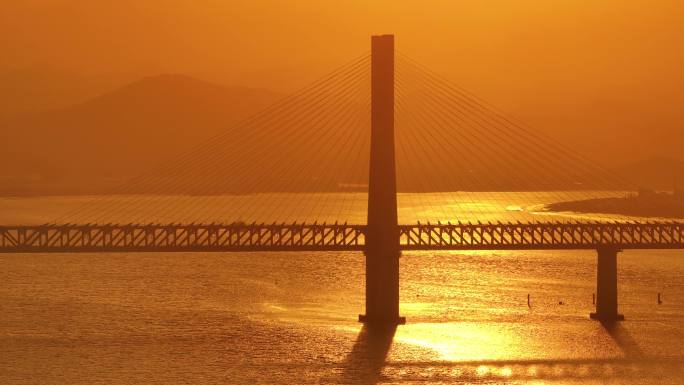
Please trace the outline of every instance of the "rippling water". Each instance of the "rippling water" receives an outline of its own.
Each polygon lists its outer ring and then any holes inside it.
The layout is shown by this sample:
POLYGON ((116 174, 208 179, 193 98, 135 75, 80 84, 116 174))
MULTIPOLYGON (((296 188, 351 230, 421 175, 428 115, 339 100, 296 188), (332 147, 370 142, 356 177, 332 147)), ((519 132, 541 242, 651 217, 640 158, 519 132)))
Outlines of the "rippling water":
MULTIPOLYGON (((587 251, 546 252, 404 252, 401 261, 401 311, 409 323, 394 330, 365 330, 355 319, 363 310, 363 256, 358 253, 126 254, 0 255, 0 384, 261 383, 431 383, 456 382, 470 384, 530 383, 539 384, 684 384, 684 264, 682 251, 627 251, 619 255, 619 302, 627 320, 611 328, 589 319, 595 287, 595 254, 587 251), (656 304, 659 291, 664 304, 656 304)), ((0 199, 3 223, 40 222, 53 217, 66 205, 80 203, 76 198, 0 199)))

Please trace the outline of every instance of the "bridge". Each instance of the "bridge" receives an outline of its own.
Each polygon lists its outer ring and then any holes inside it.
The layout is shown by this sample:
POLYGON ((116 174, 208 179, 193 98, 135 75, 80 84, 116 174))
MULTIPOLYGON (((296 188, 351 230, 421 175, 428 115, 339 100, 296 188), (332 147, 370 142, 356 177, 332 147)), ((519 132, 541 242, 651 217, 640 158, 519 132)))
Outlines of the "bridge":
MULTIPOLYGON (((0 226, 0 249, 7 253, 143 252, 198 252, 303 251, 364 251, 366 246, 366 226, 347 224, 252 224, 180 224, 76 225, 0 226)), ((394 237, 399 239, 399 250, 540 250, 613 248, 618 249, 675 249, 684 247, 684 225, 678 222, 612 223, 560 223, 478 223, 397 225, 394 237)))
MULTIPOLYGON (((592 249, 598 251, 596 312, 590 316, 607 322, 623 319, 618 311, 617 290, 617 254, 625 249, 684 249, 684 223, 669 221, 559 221, 536 222, 466 221, 453 220, 400 225, 398 217, 395 141, 395 60, 394 37, 390 35, 372 36, 371 55, 370 165, 368 172, 367 224, 331 223, 278 223, 274 222, 184 223, 117 224, 113 223, 53 223, 41 225, 0 226, 0 253, 184 252, 224 252, 353 251, 364 252, 366 259, 366 314, 359 317, 361 321, 373 324, 397 324, 406 321, 399 315, 399 261, 402 250, 557 250, 592 249)), ((450 107, 436 103, 432 106, 450 107)))

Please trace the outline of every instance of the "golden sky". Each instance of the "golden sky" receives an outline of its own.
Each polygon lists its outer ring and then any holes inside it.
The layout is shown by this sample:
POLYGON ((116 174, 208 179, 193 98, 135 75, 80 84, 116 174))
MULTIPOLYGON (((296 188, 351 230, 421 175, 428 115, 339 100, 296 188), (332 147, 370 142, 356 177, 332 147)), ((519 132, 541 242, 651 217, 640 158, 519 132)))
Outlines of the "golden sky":
POLYGON ((0 72, 27 68, 67 72, 90 76, 134 77, 167 72, 187 74, 214 82, 264 87, 283 92, 299 87, 369 49, 369 34, 394 33, 400 50, 497 105, 537 126, 559 129, 562 135, 584 135, 598 129, 618 129, 625 127, 636 132, 650 132, 657 125, 658 136, 679 135, 673 149, 681 147, 682 120, 684 69, 684 2, 676 0, 551 0, 471 1, 265 0, 229 1, 225 0, 25 0, 1 2, 0 8, 0 72))

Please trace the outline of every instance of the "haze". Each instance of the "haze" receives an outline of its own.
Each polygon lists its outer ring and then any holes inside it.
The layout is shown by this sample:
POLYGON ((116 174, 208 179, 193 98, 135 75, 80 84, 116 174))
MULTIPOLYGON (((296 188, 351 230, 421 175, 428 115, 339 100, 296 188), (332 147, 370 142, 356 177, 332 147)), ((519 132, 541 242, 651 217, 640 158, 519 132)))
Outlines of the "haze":
POLYGON ((0 0, 0 384, 411 384, 415 383, 629 385, 684 384, 684 154, 683 0, 336 0, 0 0))
MULTIPOLYGON (((0 46, 3 59, 0 63, 0 117, 34 114, 43 110, 59 110, 118 89, 145 77, 169 73, 185 75, 219 85, 259 88, 284 95, 368 50, 368 35, 389 32, 397 35, 399 49, 493 104, 611 168, 654 157, 678 157, 683 144, 682 123, 684 53, 681 48, 683 5, 677 1, 493 1, 399 1, 290 1, 285 8, 282 1, 165 1, 162 6, 156 1, 87 2, 70 0, 4 2, 0 7, 0 46)), ((16 131, 30 131, 25 124, 4 123, 3 136, 16 131)), ((276 98, 264 97, 245 111, 259 110, 276 98)), ((240 113, 225 121, 240 120, 240 113)))

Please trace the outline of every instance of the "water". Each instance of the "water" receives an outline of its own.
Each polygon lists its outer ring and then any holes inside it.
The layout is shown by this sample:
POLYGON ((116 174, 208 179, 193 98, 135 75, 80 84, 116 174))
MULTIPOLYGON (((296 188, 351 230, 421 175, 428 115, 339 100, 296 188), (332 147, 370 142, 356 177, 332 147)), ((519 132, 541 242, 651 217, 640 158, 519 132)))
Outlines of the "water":
MULTIPOLYGON (((357 253, 133 254, 56 254, 0 255, 0 384, 259 383, 417 383, 516 384, 653 384, 684 383, 684 328, 684 264, 681 251, 627 251, 619 255, 619 302, 626 321, 611 329, 588 319, 595 287, 595 254, 589 251, 556 251, 548 252, 404 252, 401 261, 401 312, 409 323, 391 331, 367 331, 355 319, 363 310, 363 256, 357 253), (659 291, 664 304, 656 304, 659 291)), ((79 204, 80 198, 0 199, 4 223, 39 223, 63 210, 64 203, 79 204)))

